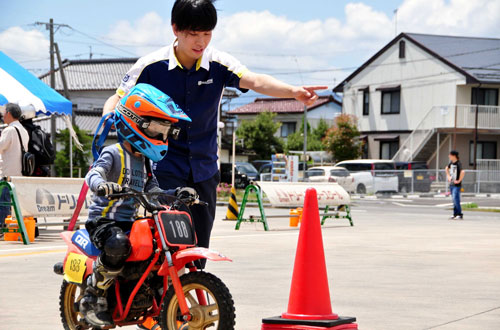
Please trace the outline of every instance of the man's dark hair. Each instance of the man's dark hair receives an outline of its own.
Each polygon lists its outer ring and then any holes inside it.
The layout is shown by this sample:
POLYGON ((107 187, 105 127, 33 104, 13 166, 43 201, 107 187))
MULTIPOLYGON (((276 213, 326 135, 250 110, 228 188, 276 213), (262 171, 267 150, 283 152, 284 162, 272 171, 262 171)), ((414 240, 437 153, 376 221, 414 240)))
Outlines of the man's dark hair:
POLYGON ((217 21, 217 12, 212 0, 176 0, 173 6, 171 16, 171 25, 175 24, 179 31, 211 31, 216 27, 217 21))
POLYGON ((455 150, 451 150, 453 151, 450 151, 450 155, 457 157, 458 160, 459 156, 459 152, 455 150))
POLYGON ((22 113, 21 109, 19 106, 19 105, 12 103, 7 103, 6 106, 6 113, 11 113, 11 114, 14 119, 18 119, 21 117, 22 113))

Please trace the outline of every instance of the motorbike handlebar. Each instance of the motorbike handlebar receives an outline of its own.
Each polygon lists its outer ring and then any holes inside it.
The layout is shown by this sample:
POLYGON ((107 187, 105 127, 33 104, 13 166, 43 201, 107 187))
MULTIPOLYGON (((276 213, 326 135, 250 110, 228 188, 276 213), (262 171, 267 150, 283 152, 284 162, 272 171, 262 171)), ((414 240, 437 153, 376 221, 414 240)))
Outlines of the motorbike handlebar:
MULTIPOLYGON (((148 212, 159 211, 166 209, 161 205, 150 202, 147 197, 166 195, 164 192, 140 192, 128 187, 123 187, 122 192, 105 195, 99 195, 99 190, 95 193, 99 196, 106 197, 109 199, 118 199, 133 198, 139 202, 148 212)), ((174 196, 177 200, 187 205, 195 205, 208 206, 209 204, 199 199, 185 198, 178 198, 174 196)))

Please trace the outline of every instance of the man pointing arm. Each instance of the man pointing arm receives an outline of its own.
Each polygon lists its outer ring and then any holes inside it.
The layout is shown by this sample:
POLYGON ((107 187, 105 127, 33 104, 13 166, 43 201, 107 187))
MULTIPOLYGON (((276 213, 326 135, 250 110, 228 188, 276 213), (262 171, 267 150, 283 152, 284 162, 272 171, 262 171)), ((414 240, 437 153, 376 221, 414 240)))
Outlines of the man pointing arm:
POLYGON ((198 192, 200 199, 208 202, 209 206, 193 206, 192 211, 199 246, 208 247, 215 214, 216 198, 216 189, 219 182, 219 174, 217 162, 217 134, 219 105, 224 88, 228 87, 239 88, 243 93, 249 89, 274 97, 293 98, 307 105, 314 103, 318 97, 315 90, 326 89, 326 86, 291 86, 268 75, 253 73, 232 56, 209 46, 212 36, 212 32, 217 23, 217 12, 211 0, 176 0, 173 6, 171 17, 172 27, 176 40, 171 44, 139 59, 125 76, 115 95, 109 98, 104 107, 104 114, 112 111, 121 97, 127 93, 133 86, 139 83, 151 84, 171 97, 192 120, 192 123, 178 123, 177 126, 182 130, 177 141, 169 141, 169 156, 155 165, 155 174, 162 189, 174 189, 178 187, 192 187, 198 192))

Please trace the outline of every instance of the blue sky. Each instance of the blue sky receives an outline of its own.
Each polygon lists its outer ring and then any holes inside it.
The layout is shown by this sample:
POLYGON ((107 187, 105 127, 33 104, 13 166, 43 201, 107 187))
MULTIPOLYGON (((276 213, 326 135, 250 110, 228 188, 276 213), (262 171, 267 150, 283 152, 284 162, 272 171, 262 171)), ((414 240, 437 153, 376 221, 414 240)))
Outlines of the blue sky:
MULTIPOLYGON (((500 0, 364 0, 360 1, 340 0, 318 0, 300 1, 278 0, 217 0, 216 4, 220 18, 213 42, 215 47, 232 53, 252 70, 274 74, 281 79, 294 84, 325 84, 332 87, 361 64, 395 36, 394 9, 398 8, 398 31, 443 34, 496 37, 500 36, 500 0)), ((88 58, 91 45, 94 58, 107 57, 131 57, 141 56, 172 41, 169 18, 173 0, 163 1, 105 1, 19 0, 13 1, 1 0, 2 18, 0 25, 0 49, 36 74, 40 74, 48 69, 48 34, 44 27, 31 25, 36 21, 47 21, 53 17, 56 23, 69 24, 74 30, 64 28, 58 31, 55 38, 59 45, 63 58, 77 59, 88 58)))

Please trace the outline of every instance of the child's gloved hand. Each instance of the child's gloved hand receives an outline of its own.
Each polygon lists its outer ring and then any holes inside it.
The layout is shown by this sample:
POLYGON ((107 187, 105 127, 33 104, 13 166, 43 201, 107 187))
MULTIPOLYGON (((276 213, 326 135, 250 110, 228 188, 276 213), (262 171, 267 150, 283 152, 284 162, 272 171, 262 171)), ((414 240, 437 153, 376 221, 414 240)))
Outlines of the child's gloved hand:
POLYGON ((118 184, 114 182, 106 182, 99 184, 97 190, 97 195, 100 196, 106 196, 114 193, 118 193, 122 191, 122 187, 118 184))
POLYGON ((179 187, 176 189, 175 196, 178 197, 180 199, 188 199, 195 200, 199 197, 195 189, 190 187, 179 187))

